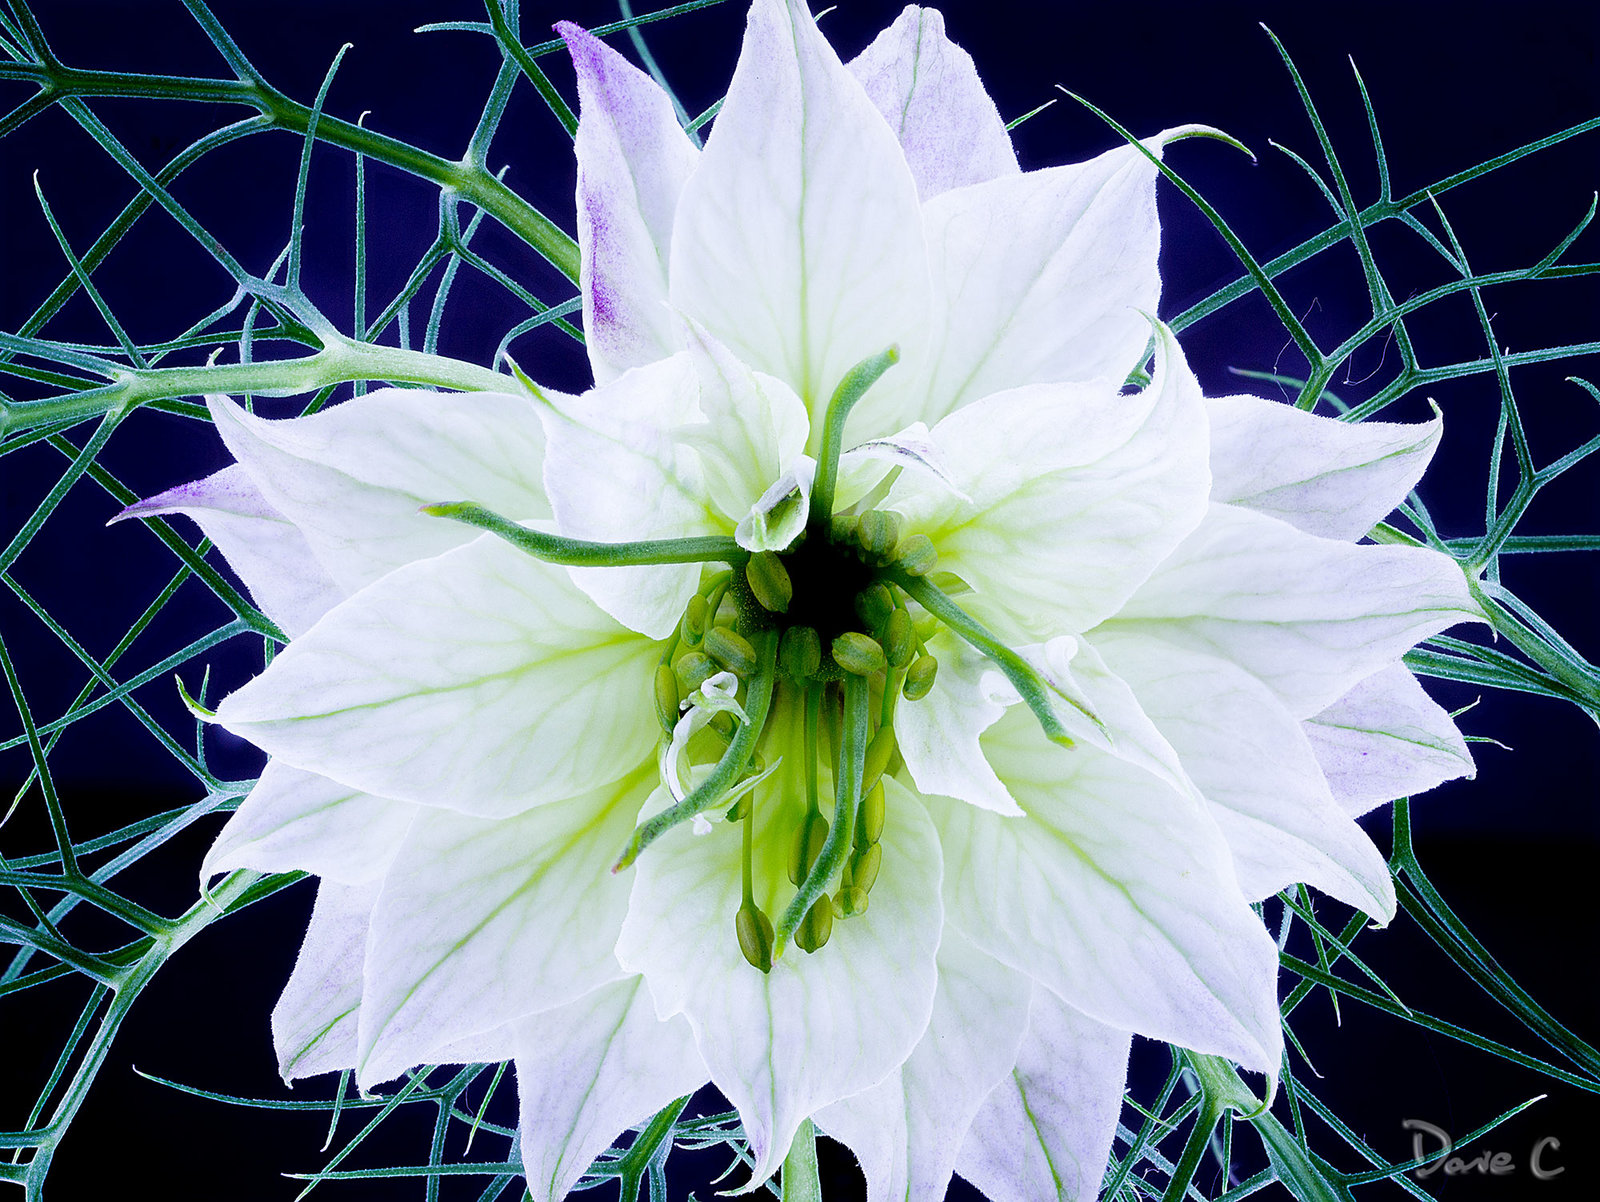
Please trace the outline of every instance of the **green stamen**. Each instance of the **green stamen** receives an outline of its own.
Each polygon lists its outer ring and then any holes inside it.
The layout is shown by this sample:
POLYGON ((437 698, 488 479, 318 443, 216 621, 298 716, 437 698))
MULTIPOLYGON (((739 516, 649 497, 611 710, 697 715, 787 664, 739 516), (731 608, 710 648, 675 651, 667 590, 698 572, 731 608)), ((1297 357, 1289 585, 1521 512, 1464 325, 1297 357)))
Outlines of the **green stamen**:
POLYGON ((668 830, 716 805, 734 784, 749 762, 766 721, 775 679, 777 638, 775 632, 761 632, 757 637, 759 645, 757 671, 750 681, 745 706, 749 721, 739 726, 727 750, 705 780, 684 799, 637 826, 611 871, 616 872, 631 865, 648 845, 668 830))

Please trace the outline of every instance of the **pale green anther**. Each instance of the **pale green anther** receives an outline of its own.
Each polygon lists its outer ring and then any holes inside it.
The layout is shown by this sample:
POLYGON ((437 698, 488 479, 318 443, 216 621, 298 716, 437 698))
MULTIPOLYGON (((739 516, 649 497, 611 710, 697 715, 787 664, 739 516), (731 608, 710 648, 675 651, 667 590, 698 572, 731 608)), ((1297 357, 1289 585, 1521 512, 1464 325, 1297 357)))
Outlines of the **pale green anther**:
POLYGON ((804 881, 821 852, 829 831, 829 823, 820 813, 813 811, 794 830, 791 839, 788 862, 788 875, 792 884, 799 885, 804 881))
POLYGON ((796 680, 805 680, 813 676, 820 668, 822 660, 820 637, 814 628, 807 626, 795 626, 785 631, 780 642, 779 653, 779 666, 787 675, 796 680))
POLYGON ((736 933, 741 952, 750 964, 765 973, 770 972, 772 967, 773 927, 766 915, 752 903, 745 903, 736 914, 736 933))
POLYGON ((839 918, 848 918, 864 914, 868 908, 868 893, 855 885, 840 888, 834 899, 834 911, 839 918))
POLYGON ((860 516, 857 523, 856 538, 862 549, 872 556, 885 559, 891 556, 899 539, 901 521, 898 515, 890 511, 870 510, 860 516))
POLYGON ((938 662, 932 655, 924 655, 917 658, 909 667, 902 689, 902 694, 907 700, 916 701, 922 699, 931 691, 937 672, 938 662))
POLYGON ((856 614, 868 632, 875 633, 882 629, 895 609, 894 596, 882 582, 876 582, 857 594, 853 603, 856 614))
POLYGON ((864 848, 877 844, 881 839, 886 817, 886 799, 884 785, 881 781, 867 794, 861 803, 856 832, 856 840, 858 848, 864 848))
POLYGON ((841 544, 854 542, 858 520, 854 515, 846 514, 836 514, 830 519, 829 533, 831 541, 841 544))
POLYGON ((658 720, 664 731, 670 735, 675 728, 679 717, 680 707, 680 698, 677 675, 673 668, 665 664, 657 666, 654 684, 654 698, 658 720))
POLYGON ((726 812, 725 817, 728 822, 740 822, 749 814, 752 804, 752 796, 747 793, 731 806, 726 812))
POLYGON ((673 666, 673 670, 684 692, 692 692, 718 671, 718 667, 706 653, 699 651, 693 651, 679 658, 673 666))
POLYGON ((850 861, 850 887, 860 891, 864 894, 870 892, 878 876, 882 858, 882 845, 875 843, 864 849, 857 851, 850 861))
POLYGON ((755 671, 758 662, 755 650, 748 640, 726 627, 714 627, 705 636, 704 645, 705 653, 726 669, 741 677, 746 677, 755 671))
POLYGON ((896 608, 886 622, 883 635, 883 645, 889 664, 896 668, 906 667, 912 660, 916 651, 915 632, 910 614, 903 609, 896 608))
POLYGON ((772 613, 786 613, 793 597, 793 585, 786 568, 778 555, 770 551, 763 551, 751 557, 745 568, 746 580, 752 593, 763 608, 772 613))
POLYGON ((880 728, 869 743, 865 754, 862 781, 862 788, 864 792, 872 790, 880 781, 888 767, 896 749, 895 737, 892 727, 885 726, 880 728))
POLYGON ((680 623, 680 636, 684 645, 690 648, 697 647, 703 638, 709 623, 709 607, 706 598, 698 594, 690 599, 680 623))
POLYGON ((831 899, 825 896, 820 898, 813 905, 795 932, 794 941, 804 952, 813 953, 819 950, 828 942, 833 922, 833 915, 831 899))
POLYGON ((900 541, 897 548, 896 566, 909 575, 915 577, 925 576, 934 569, 937 563, 937 552, 931 540, 926 534, 914 534, 900 541))
POLYGON ((856 631, 849 631, 835 638, 831 649, 834 660, 842 670, 856 676, 868 676, 885 669, 887 661, 881 646, 869 636, 856 631))

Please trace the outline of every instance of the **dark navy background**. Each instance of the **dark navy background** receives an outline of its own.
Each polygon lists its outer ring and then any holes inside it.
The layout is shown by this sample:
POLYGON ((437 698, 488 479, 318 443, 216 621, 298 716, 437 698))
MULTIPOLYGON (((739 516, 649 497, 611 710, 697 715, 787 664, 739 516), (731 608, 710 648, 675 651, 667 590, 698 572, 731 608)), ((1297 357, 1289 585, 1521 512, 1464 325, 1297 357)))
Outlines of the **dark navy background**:
MULTIPOLYGON (((1315 139, 1260 20, 1271 25, 1297 60, 1339 147, 1359 202, 1375 198, 1372 152, 1347 56, 1353 55, 1378 107, 1397 195, 1600 113, 1595 17, 1584 4, 1250 4, 1074 6, 953 1, 944 10, 1008 119, 1056 96, 1059 102, 1015 132, 1025 168, 1084 158, 1118 142, 1099 120, 1052 89, 1058 81, 1100 105, 1141 136, 1187 121, 1218 125, 1252 146, 1258 163, 1212 141, 1179 144, 1168 160, 1216 204, 1262 261, 1331 223, 1320 192, 1270 140, 1319 161, 1315 139)), ((312 893, 304 884, 206 933, 160 974, 134 1011, 59 1157, 48 1196, 76 1201, 140 1180, 166 1198, 290 1199, 299 1187, 278 1175, 320 1166, 324 1117, 234 1110, 146 1083, 130 1067, 233 1093, 277 1096, 266 1014, 290 968, 312 893)), ((1461 727, 1511 746, 1478 743, 1479 780, 1446 786, 1414 804, 1418 851, 1446 897, 1518 979, 1578 1033, 1599 1039, 1591 891, 1600 834, 1600 732, 1558 701, 1487 693, 1461 727)), ((1518 1174, 1490 1181, 1430 1179, 1443 1198, 1547 1199, 1593 1197, 1600 1166, 1584 1163, 1600 1113, 1594 1099, 1347 1002, 1337 1027, 1325 996, 1306 1001, 1295 1021, 1316 1068, 1300 1075, 1384 1156, 1408 1153, 1407 1116, 1461 1133, 1538 1092, 1552 1095, 1480 1145, 1514 1154, 1518 1174), (1543 1135, 1560 1138, 1567 1173, 1546 1183, 1527 1175, 1527 1150, 1543 1135)), ((214 9, 272 83, 308 102, 339 45, 352 41, 327 109, 452 158, 463 150, 499 60, 487 38, 467 33, 412 34, 425 21, 482 19, 474 3, 222 2, 214 9)), ((65 270, 30 191, 33 172, 80 252, 134 192, 65 112, 50 111, 0 146, 0 328, 15 330, 65 270)), ((101 526, 117 507, 87 482, 75 488, 14 575, 100 656, 172 573, 173 562, 142 529, 101 526)), ((1582 216, 1598 183, 1594 133, 1441 198, 1477 271, 1536 263, 1582 216)), ((79 838, 194 799, 193 784, 129 718, 114 709, 68 734, 51 763, 79 838)), ((234 145, 185 175, 175 191, 251 271, 263 272, 286 241, 298 140, 269 133, 234 145)), ((178 4, 41 0, 35 11, 62 58, 76 66, 223 75, 225 69, 178 4)), ((232 283, 162 215, 152 214, 95 278, 136 339, 169 337, 228 297, 232 283)), ((1490 375, 1431 388, 1446 414, 1446 441, 1423 490, 1447 536, 1481 532, 1483 484, 1499 395, 1490 375)), ((1360 945, 1405 1001, 1543 1054, 1404 919, 1360 945)), ((433 187, 375 163, 369 166, 370 315, 389 299, 432 236, 438 197, 433 187)), ((1245 390, 1230 367, 1298 374, 1302 364, 1266 305, 1255 298, 1189 328, 1181 341, 1211 394, 1245 390)), ((327 148, 313 157, 304 277, 314 299, 349 327, 352 158, 327 148)), ((569 227, 573 170, 564 134, 523 84, 490 154, 513 188, 569 227)), ((225 462, 216 438, 197 424, 146 412, 120 430, 103 461, 143 495, 208 472, 225 462)), ((1597 309, 1590 280, 1516 285, 1487 294, 1499 341, 1514 351, 1595 339, 1597 309)), ((737 53, 743 6, 734 3, 646 30, 692 114, 719 96, 737 53)), ((58 982, 6 1006, 5 1122, 17 1122, 83 1000, 77 982, 58 982)), ((1547 463, 1600 429, 1600 408, 1564 376, 1600 377, 1593 357, 1514 373, 1538 461, 1547 463)), ((1239 274, 1227 247, 1180 195, 1163 193, 1165 317, 1177 314, 1239 274)), ((1600 560, 1595 555, 1508 561, 1505 579, 1592 658, 1600 560)), ((1325 346, 1336 343, 1368 314, 1356 256, 1344 247, 1283 278, 1285 296, 1325 346)), ((243 110, 168 102, 96 101, 94 108, 148 167, 243 110)), ((40 719, 60 714, 82 683, 82 668, 5 592, 0 622, 40 719)), ((527 315, 515 299, 463 271, 445 327, 444 352, 486 363, 504 330, 527 315)), ((174 914, 194 898, 190 875, 218 824, 205 823, 119 880, 146 905, 174 914)), ((1469 304, 1459 297, 1412 319, 1412 334, 1426 363, 1481 357, 1485 349, 1469 304)), ((220 607, 191 583, 123 664, 144 668, 218 622, 220 607)), ((1595 472, 1581 469, 1534 506, 1523 532, 1600 531, 1595 472)), ((39 446, 5 459, 0 494, 8 540, 66 463, 39 446)), ((1399 296, 1445 282, 1444 264, 1393 224, 1373 239, 1399 296)), ((534 377, 575 390, 587 380, 581 352, 553 332, 519 340, 513 354, 534 377)), ((488 222, 474 246, 545 297, 564 297, 554 272, 488 222)), ((823 25, 846 57, 861 49, 898 6, 847 0, 823 25)), ((413 1114, 352 1163, 414 1163, 425 1158, 429 1125, 413 1114)), ((612 4, 564 0, 526 5, 525 42, 563 17, 594 25, 616 18, 612 4)), ((1357 400, 1387 380, 1395 358, 1376 344, 1362 350, 1333 390, 1357 400)), ((240 639, 208 656, 215 697, 259 669, 259 646, 240 639)), ((2 833, 7 855, 48 845, 36 793, 2 833)), ((105 331, 81 296, 46 333, 105 342, 105 331)), ((420 1182, 330 1183, 319 1192, 355 1198, 421 1197, 420 1182)), ((672 1189, 710 1196, 720 1163, 683 1157, 672 1189)), ((246 777, 258 764, 249 748, 212 736, 207 746, 223 773, 246 777)), ((174 731, 188 729, 173 689, 157 681, 139 698, 174 731)), ((1316 1144, 1342 1168, 1361 1168, 1313 1121, 1316 1144)), ((16 751, 0 754, 0 777, 14 788, 28 761, 16 751)), ((1480 690, 1430 685, 1451 708, 1475 701, 1480 690)), ((1136 1081, 1162 1070, 1159 1049, 1139 1047, 1136 1081)), ((570 98, 571 70, 555 55, 541 61, 570 98)), ((1600 260, 1592 232, 1569 252, 1569 261, 1600 260)), ((1420 421, 1427 406, 1415 396, 1392 415, 1420 421)), ((1259 1160, 1250 1132, 1239 1132, 1240 1157, 1259 1160)), ((830 1155, 828 1169, 849 1182, 848 1159, 830 1155)), ((477 1196, 456 1180, 443 1196, 477 1196)), ((26 91, 0 87, 7 108, 26 91)), ((1370 828, 1388 846, 1383 815, 1370 828)))

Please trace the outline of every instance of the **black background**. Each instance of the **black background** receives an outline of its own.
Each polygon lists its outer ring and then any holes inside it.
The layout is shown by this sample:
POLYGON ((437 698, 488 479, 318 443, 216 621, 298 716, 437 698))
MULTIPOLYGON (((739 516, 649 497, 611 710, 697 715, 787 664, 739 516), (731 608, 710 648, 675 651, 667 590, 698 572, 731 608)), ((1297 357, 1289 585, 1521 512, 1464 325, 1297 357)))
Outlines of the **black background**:
MULTIPOLYGON (((1014 134, 1025 168, 1078 159, 1114 145, 1117 137, 1052 86, 1068 85, 1141 135, 1195 120, 1220 126, 1253 147, 1258 163, 1210 141, 1180 144, 1169 156, 1264 261, 1330 224, 1320 192, 1271 140, 1320 162, 1311 130, 1261 22, 1269 23, 1298 61, 1363 204, 1376 193, 1372 154, 1348 55, 1369 83, 1399 194, 1600 113, 1595 17, 1586 5, 1272 4, 1069 6, 955 2, 944 6, 952 35, 970 50, 1007 118, 1060 98, 1014 134)), ((207 932, 163 971, 141 1000, 60 1154, 47 1195, 78 1200, 139 1181, 161 1198, 292 1198, 298 1187, 278 1174, 321 1166, 322 1117, 242 1111, 190 1098, 136 1077, 130 1066, 216 1090, 277 1097, 266 1014, 290 967, 312 894, 303 884, 207 932)), ((1414 804, 1418 851, 1444 894, 1516 978, 1581 1035, 1600 1039, 1591 892, 1600 828, 1595 785, 1600 735, 1583 716, 1553 700, 1491 694, 1461 720, 1464 731, 1508 744, 1475 743, 1479 780, 1448 785, 1414 804)), ((1596 1099, 1346 1002, 1337 1026, 1325 996, 1308 999, 1296 1019, 1316 1070, 1300 1072, 1379 1153, 1400 1159, 1410 1147, 1400 1121, 1415 1116, 1459 1134, 1538 1092, 1551 1095, 1479 1145, 1513 1153, 1519 1172, 1502 1180, 1430 1180, 1439 1197, 1517 1200, 1594 1197, 1596 1099), (1538 1183, 1525 1170, 1529 1146, 1545 1134, 1561 1139, 1562 1177, 1538 1183)), ((472 3, 225 3, 214 9, 271 82, 308 102, 341 43, 352 42, 327 109, 451 157, 463 149, 499 59, 479 34, 410 32, 425 21, 482 19, 472 3)), ((133 194, 132 186, 63 112, 50 111, 0 146, 0 328, 15 330, 66 269, 30 191, 32 172, 80 252, 133 194)), ((169 576, 172 562, 141 529, 101 526, 117 506, 82 484, 20 561, 15 576, 99 655, 169 576)), ((1580 220, 1597 185, 1594 133, 1440 198, 1477 271, 1530 266, 1580 220)), ((66 737, 51 764, 80 838, 194 798, 193 784, 129 718, 111 710, 66 737)), ((271 133, 235 145, 185 176, 176 192, 251 271, 263 272, 286 241, 298 140, 271 133)), ((223 67, 178 4, 43 0, 35 10, 60 55, 75 66, 224 75, 223 67)), ((95 278, 136 339, 169 337, 228 297, 231 281, 160 215, 151 215, 95 278)), ((1492 377, 1478 375, 1429 389, 1446 412, 1446 442, 1422 492, 1448 535, 1477 533, 1498 394, 1492 377)), ((1541 1053, 1402 917, 1389 932, 1362 937, 1365 953, 1407 1003, 1541 1053)), ((307 216, 305 283, 314 299, 349 327, 352 165, 348 153, 323 148, 314 156, 307 216)), ((1250 299, 1188 329, 1181 340, 1210 394, 1247 390, 1229 367, 1298 373, 1302 365, 1266 305, 1250 299)), ((490 156, 512 187, 569 226, 573 169, 562 131, 522 85, 490 156)), ((429 184, 370 164, 371 313, 394 292, 433 233, 437 198, 429 184)), ((59 982, 4 1004, 3 1126, 17 1124, 83 998, 77 982, 59 982)), ((1498 340, 1512 351, 1595 339, 1596 289, 1580 279, 1503 287, 1487 294, 1498 340)), ((103 461, 143 495, 223 465, 214 435, 178 418, 145 413, 120 431, 103 461)), ((736 56, 743 14, 737 2, 646 31, 691 113, 718 97, 736 56)), ((1515 373, 1538 461, 1550 461, 1600 429, 1600 409, 1564 376, 1600 377, 1594 356, 1515 373)), ((1239 274, 1229 250, 1180 195, 1164 193, 1163 316, 1175 315, 1239 274)), ((1507 562, 1507 580, 1592 658, 1597 569, 1594 555, 1507 562)), ((1325 346, 1338 341, 1368 314, 1355 254, 1344 248, 1284 277, 1285 296, 1325 346)), ((98 101, 94 108, 148 167, 242 111, 169 102, 98 101)), ((82 683, 82 670, 6 592, 0 619, 38 717, 59 714, 82 683)), ((504 330, 527 314, 513 298, 462 273, 441 350, 485 363, 504 330)), ((124 889, 163 913, 184 908, 213 820, 125 875, 124 889)), ((1411 328, 1426 363, 1484 354, 1470 305, 1462 297, 1431 308, 1411 328)), ((1595 473, 1579 470, 1535 504, 1525 532, 1600 530, 1595 473)), ((0 480, 7 540, 65 464, 37 447, 5 459, 0 480)), ((1391 225, 1373 237, 1397 296, 1443 283, 1449 273, 1412 235, 1391 225)), ((210 627, 219 608, 192 584, 146 637, 142 668, 210 627)), ((581 353, 552 333, 519 341, 513 353, 535 378, 576 390, 587 380, 581 353)), ((557 276, 525 248, 487 223, 475 246, 544 297, 564 298, 557 276)), ((846 1, 823 25, 847 58, 895 15, 896 5, 846 1)), ((559 18, 597 25, 617 15, 610 3, 527 4, 525 42, 559 18)), ((1393 351, 1363 348, 1333 390, 1357 400, 1389 377, 1393 351)), ((358 1164, 425 1159, 426 1122, 406 1118, 358 1164)), ((41 850, 49 840, 34 793, 0 834, 8 856, 41 850)), ((257 669, 260 653, 239 640, 208 655, 215 697, 257 669)), ((79 297, 46 332, 104 342, 92 309, 79 297)), ((418 1182, 324 1185, 318 1193, 359 1198, 420 1197, 418 1182)), ((172 688, 156 681, 139 698, 171 730, 188 729, 172 688)), ((253 753, 213 735, 208 746, 225 775, 249 776, 253 753)), ((683 1159, 673 1196, 698 1188, 722 1166, 683 1159)), ((25 750, 0 754, 0 776, 10 786, 28 769, 25 750)), ((1144 1088, 1164 1057, 1139 1047, 1134 1078, 1144 1088)), ((571 69, 555 55, 540 61, 570 99, 571 69)), ((1454 709, 1480 691, 1438 684, 1432 691, 1454 709)), ((1321 1130, 1316 1144, 1342 1168, 1360 1167, 1321 1130)), ((1600 260, 1592 232, 1570 251, 1569 261, 1600 260)), ((1393 416, 1426 417, 1421 396, 1393 416)), ((828 1168, 849 1182, 847 1159, 830 1155, 828 1168)), ((1241 1159, 1255 1157, 1250 1132, 1239 1133, 1241 1159)), ((1369 828, 1388 846, 1383 814, 1369 828)))

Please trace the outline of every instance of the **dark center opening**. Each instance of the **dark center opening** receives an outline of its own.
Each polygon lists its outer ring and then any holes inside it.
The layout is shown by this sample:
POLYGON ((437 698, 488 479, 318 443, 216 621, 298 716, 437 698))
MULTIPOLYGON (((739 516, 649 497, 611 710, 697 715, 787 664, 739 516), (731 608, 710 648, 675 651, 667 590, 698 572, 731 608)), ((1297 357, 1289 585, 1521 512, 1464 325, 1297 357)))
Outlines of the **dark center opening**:
POLYGON ((825 535, 808 533, 796 547, 780 556, 793 584, 793 596, 788 611, 780 620, 781 627, 810 626, 817 631, 825 654, 833 639, 845 632, 862 628, 854 607, 855 595, 875 582, 874 570, 858 558, 854 544, 835 543, 825 535))

